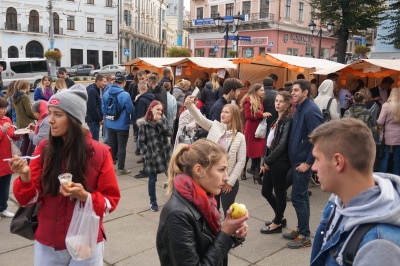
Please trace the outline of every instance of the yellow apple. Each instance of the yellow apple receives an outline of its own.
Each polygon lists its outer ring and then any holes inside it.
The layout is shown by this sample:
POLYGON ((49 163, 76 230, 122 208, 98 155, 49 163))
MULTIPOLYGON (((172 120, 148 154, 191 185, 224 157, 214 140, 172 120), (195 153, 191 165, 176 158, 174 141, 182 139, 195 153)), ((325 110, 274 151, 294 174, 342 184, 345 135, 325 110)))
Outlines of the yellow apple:
POLYGON ((242 218, 246 213, 246 206, 244 204, 240 204, 235 202, 230 206, 232 209, 232 214, 231 214, 234 219, 242 218))

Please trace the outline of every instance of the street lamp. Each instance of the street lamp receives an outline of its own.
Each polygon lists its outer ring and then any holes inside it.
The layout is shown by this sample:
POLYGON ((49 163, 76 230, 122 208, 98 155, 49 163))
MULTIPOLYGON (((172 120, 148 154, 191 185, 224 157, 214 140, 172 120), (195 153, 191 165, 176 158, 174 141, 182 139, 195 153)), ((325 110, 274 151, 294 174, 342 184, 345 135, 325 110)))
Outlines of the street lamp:
POLYGON ((217 26, 218 32, 222 33, 220 34, 226 33, 225 36, 225 43, 224 58, 227 58, 227 56, 228 36, 229 32, 234 33, 235 33, 243 20, 243 19, 239 11, 238 15, 237 15, 233 17, 233 21, 224 21, 225 18, 222 18, 218 12, 218 16, 214 18, 214 22, 217 26), (229 30, 229 26, 232 22, 233 24, 232 30, 229 30), (222 24, 224 23, 225 25, 222 24))
POLYGON ((319 39, 318 58, 321 58, 321 52, 322 36, 329 36, 335 25, 332 21, 329 21, 327 24, 328 34, 323 34, 323 31, 321 25, 318 34, 314 35, 314 32, 317 26, 314 22, 313 19, 309 25, 308 25, 311 32, 313 36, 318 36, 319 34, 319 39))

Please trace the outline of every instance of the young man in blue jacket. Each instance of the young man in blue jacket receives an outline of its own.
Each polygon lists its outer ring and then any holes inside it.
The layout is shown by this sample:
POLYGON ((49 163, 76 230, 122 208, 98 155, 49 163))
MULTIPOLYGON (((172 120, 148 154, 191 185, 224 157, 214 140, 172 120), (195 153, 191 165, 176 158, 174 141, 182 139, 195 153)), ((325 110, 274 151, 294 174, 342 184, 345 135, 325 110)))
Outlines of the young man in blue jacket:
POLYGON ((287 244, 289 248, 295 249, 303 247, 311 247, 310 231, 309 227, 310 209, 308 190, 308 186, 311 175, 311 166, 314 162, 314 158, 312 154, 312 145, 309 141, 309 136, 322 122, 322 114, 319 108, 310 98, 311 92, 311 84, 303 78, 294 82, 291 94, 297 105, 296 110, 293 117, 292 128, 289 139, 288 149, 290 162, 291 162, 293 183, 291 197, 292 204, 296 212, 298 223, 297 229, 289 233, 283 233, 283 237, 292 240, 287 244))
POLYGON ((126 84, 126 80, 125 76, 121 75, 116 75, 115 79, 115 83, 111 85, 107 91, 103 96, 102 101, 102 108, 103 112, 106 116, 105 122, 107 126, 108 134, 108 143, 111 148, 114 162, 118 159, 118 170, 117 175, 130 174, 131 170, 125 169, 126 149, 129 136, 130 122, 131 121, 130 116, 134 111, 134 107, 132 103, 131 98, 128 92, 123 89, 126 84), (122 110, 120 117, 116 120, 108 119, 107 116, 107 101, 111 94, 117 94, 117 97, 119 109, 117 110, 122 110), (117 151, 117 154, 114 152, 117 151))
POLYGON ((99 74, 96 78, 94 83, 91 84, 86 88, 88 96, 87 106, 86 121, 87 124, 94 140, 99 141, 99 137, 100 127, 103 123, 102 103, 101 102, 100 92, 106 85, 106 77, 99 74))
POLYGON ((380 173, 373 173, 373 168, 376 150, 375 142, 370 130, 362 121, 352 118, 345 118, 338 120, 333 120, 322 125, 313 131, 310 138, 314 145, 313 152, 315 159, 312 169, 317 172, 321 186, 321 190, 332 194, 323 212, 320 224, 315 234, 310 263, 312 266, 327 265, 352 265, 348 262, 352 259, 353 265, 400 265, 400 177, 395 175, 380 173), (362 240, 357 243, 356 239, 362 240))

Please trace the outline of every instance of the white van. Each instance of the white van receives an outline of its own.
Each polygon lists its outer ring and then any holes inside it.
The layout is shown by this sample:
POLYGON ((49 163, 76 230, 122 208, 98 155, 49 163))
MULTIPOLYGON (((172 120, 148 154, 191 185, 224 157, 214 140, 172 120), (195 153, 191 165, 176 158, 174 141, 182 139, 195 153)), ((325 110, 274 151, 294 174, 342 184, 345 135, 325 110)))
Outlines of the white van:
POLYGON ((3 91, 5 91, 11 82, 23 79, 29 81, 31 88, 35 89, 40 83, 43 76, 50 76, 49 68, 49 64, 45 58, 0 58, 0 63, 3 67, 2 77, 3 83, 3 91))

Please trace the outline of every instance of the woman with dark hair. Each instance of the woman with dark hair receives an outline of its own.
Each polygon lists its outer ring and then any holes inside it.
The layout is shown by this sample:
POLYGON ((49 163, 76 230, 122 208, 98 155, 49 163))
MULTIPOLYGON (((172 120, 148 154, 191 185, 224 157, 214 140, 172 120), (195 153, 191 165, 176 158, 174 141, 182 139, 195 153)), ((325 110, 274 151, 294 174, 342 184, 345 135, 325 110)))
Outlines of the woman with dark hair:
POLYGON ((41 78, 41 82, 40 87, 36 88, 34 92, 34 101, 42 100, 47 101, 51 98, 50 97, 54 94, 54 91, 52 87, 51 86, 51 81, 50 77, 46 76, 43 76, 42 80, 41 78))
POLYGON ((138 137, 139 147, 144 160, 144 172, 149 175, 148 192, 150 199, 150 209, 155 212, 158 211, 158 206, 156 194, 156 188, 157 174, 166 172, 167 170, 170 157, 171 147, 168 137, 172 136, 172 130, 168 125, 167 121, 164 115, 164 105, 160 102, 153 99, 148 108, 145 117, 137 120, 137 124, 139 127, 139 135, 138 137))
POLYGON ((109 147, 92 139, 89 131, 82 126, 85 122, 87 94, 86 90, 80 83, 68 89, 60 92, 52 96, 48 103, 50 130, 49 139, 41 141, 34 154, 41 156, 31 161, 28 167, 27 161, 15 155, 9 163, 11 170, 20 175, 14 182, 13 191, 16 198, 21 206, 28 206, 41 201, 41 205, 38 215, 38 227, 35 234, 34 249, 34 265, 77 265, 78 262, 73 259, 66 248, 65 241, 77 201, 86 202, 90 193, 95 215, 99 217, 100 223, 97 239, 97 244, 92 256, 84 261, 79 265, 101 265, 103 261, 104 248, 103 239, 105 235, 103 224, 103 218, 115 209, 120 199, 120 192, 109 147), (72 182, 71 187, 61 186, 57 177, 64 173, 72 173, 72 182))
POLYGON ((290 114, 290 110, 292 97, 290 93, 285 91, 282 91, 277 94, 275 101, 275 108, 278 113, 278 118, 272 125, 267 139, 268 155, 264 157, 264 162, 261 170, 264 174, 262 189, 262 195, 268 202, 274 211, 275 215, 274 219, 265 223, 266 227, 261 228, 260 232, 264 234, 282 233, 282 227, 286 227, 287 223, 284 214, 286 207, 286 177, 288 172, 291 167, 288 154, 288 143, 292 122, 292 118, 290 114))
POLYGON ((12 81, 9 85, 6 92, 5 97, 8 103, 7 109, 7 113, 13 124, 16 125, 16 114, 15 109, 12 103, 12 96, 14 95, 15 91, 15 85, 16 81, 12 81))
POLYGON ((229 250, 243 243, 248 231, 246 221, 249 217, 247 212, 242 218, 232 219, 232 207, 227 212, 227 216, 222 225, 220 223, 220 215, 215 205, 214 195, 218 195, 228 178, 227 171, 227 159, 224 147, 210 140, 200 139, 191 145, 180 144, 174 152, 168 170, 168 192, 170 196, 161 213, 156 242, 157 250, 161 265, 207 265, 220 266, 228 264, 227 258, 229 250))

